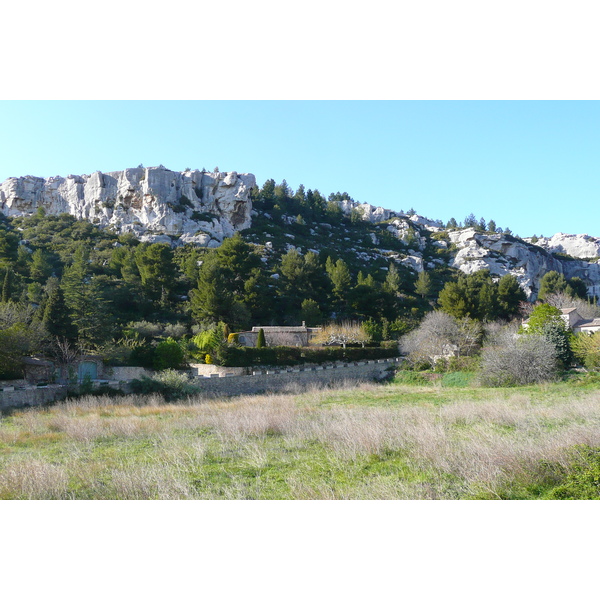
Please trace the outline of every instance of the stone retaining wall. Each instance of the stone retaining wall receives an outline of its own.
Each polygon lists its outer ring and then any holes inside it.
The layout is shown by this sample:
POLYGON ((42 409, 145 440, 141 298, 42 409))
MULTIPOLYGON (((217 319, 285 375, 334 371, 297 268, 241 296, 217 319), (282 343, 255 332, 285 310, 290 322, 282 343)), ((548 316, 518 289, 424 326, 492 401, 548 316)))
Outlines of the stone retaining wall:
POLYGON ((251 374, 252 368, 248 367, 228 367, 211 364, 195 363, 190 365, 190 371, 193 376, 200 377, 207 377, 217 375, 221 376, 232 375, 244 375, 251 374))
POLYGON ((67 395, 67 386, 57 385, 49 385, 44 387, 28 386, 21 388, 13 388, 10 386, 4 386, 0 392, 0 409, 13 408, 19 408, 42 405, 67 395))
POLYGON ((208 397, 231 396, 284 391, 297 388, 301 389, 316 385, 324 385, 338 384, 344 381, 370 381, 384 379, 389 373, 389 369, 394 369, 400 359, 392 358, 354 363, 338 363, 334 365, 319 366, 289 367, 285 369, 269 370, 255 370, 252 375, 211 377, 199 378, 198 385, 201 390, 201 395, 208 397))
MULTIPOLYGON (((401 358, 390 358, 352 363, 338 363, 319 366, 311 365, 273 369, 253 370, 251 375, 237 375, 233 373, 221 372, 195 378, 201 395, 210 398, 304 389, 313 385, 325 386, 351 380, 356 381, 370 381, 384 379, 397 365, 401 358)), ((66 396, 68 386, 50 385, 44 387, 26 386, 20 389, 6 385, 0 388, 0 409, 25 407, 41 405, 66 396)), ((121 376, 132 375, 140 376, 140 369, 149 375, 152 373, 138 367, 115 367, 121 376)), ((127 391, 129 386, 122 381, 93 382, 95 387, 106 385, 127 391)))
POLYGON ((150 377, 153 375, 153 371, 148 370, 143 367, 131 366, 110 366, 105 368, 105 374, 110 380, 119 381, 128 381, 134 379, 139 379, 143 376, 150 377))

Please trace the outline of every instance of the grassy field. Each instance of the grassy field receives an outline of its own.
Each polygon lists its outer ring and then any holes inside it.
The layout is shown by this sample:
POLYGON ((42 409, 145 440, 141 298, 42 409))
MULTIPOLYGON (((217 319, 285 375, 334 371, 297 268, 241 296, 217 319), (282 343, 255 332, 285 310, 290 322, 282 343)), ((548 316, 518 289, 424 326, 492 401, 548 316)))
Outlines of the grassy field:
MULTIPOLYGON (((316 389, 301 393, 243 397, 221 402, 195 398, 186 403, 167 404, 159 397, 128 396, 115 399, 87 397, 41 409, 29 409, 0 418, 0 499, 527 499, 571 497, 568 482, 580 476, 581 463, 591 459, 579 446, 600 447, 600 386, 562 383, 524 388, 500 389, 395 383, 383 384, 358 384, 336 389, 316 389)), ((586 498, 599 489, 592 476, 586 498)))

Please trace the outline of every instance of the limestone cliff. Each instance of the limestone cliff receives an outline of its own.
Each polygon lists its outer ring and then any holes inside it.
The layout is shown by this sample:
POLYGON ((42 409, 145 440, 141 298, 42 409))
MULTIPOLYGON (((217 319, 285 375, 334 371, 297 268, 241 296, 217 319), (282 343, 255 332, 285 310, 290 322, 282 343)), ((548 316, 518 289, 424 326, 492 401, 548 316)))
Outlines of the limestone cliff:
POLYGON ((449 236, 452 243, 456 245, 457 251, 450 265, 468 274, 487 268, 494 275, 500 276, 510 273, 516 277, 530 300, 534 300, 538 295, 540 278, 549 271, 556 271, 563 274, 566 278, 579 277, 587 284, 589 295, 600 295, 600 263, 586 261, 561 259, 540 247, 504 234, 485 234, 476 232, 473 228, 450 231, 449 236))
MULTIPOLYGON (((588 234, 573 234, 557 233, 550 238, 544 237, 540 237, 535 244, 551 252, 563 253, 576 258, 587 259, 594 258, 600 256, 600 238, 587 235, 588 234)), ((530 237, 527 241, 531 241, 530 237)))
POLYGON ((28 176, 8 179, 0 185, 0 210, 7 216, 31 215, 41 206, 49 216, 68 212, 79 219, 86 219, 102 227, 112 226, 118 232, 132 232, 143 240, 154 241, 172 241, 166 236, 176 236, 180 243, 191 242, 207 246, 218 246, 223 239, 250 226, 252 205, 249 195, 250 189, 256 185, 254 174, 207 172, 196 170, 175 172, 160 166, 149 168, 139 167, 116 172, 102 173, 98 171, 90 175, 43 178, 28 176))

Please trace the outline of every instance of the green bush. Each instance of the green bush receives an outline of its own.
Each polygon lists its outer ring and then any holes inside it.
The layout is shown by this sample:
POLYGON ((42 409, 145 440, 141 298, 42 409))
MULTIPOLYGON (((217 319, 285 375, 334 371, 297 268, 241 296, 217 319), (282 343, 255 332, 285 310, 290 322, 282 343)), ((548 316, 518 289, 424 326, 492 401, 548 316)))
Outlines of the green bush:
POLYGON ((308 363, 319 364, 337 361, 349 362, 380 359, 398 356, 398 349, 396 345, 390 348, 380 347, 349 347, 345 348, 339 347, 327 347, 321 348, 278 346, 260 348, 254 347, 240 347, 223 345, 218 348, 217 363, 224 366, 251 366, 258 365, 281 366, 290 366, 308 363))
POLYGON ((158 370, 171 369, 177 369, 185 366, 185 357, 183 349, 176 341, 169 337, 168 339, 158 344, 155 349, 154 354, 154 368, 158 370))
POLYGON ((143 345, 133 349, 129 357, 129 364, 132 366, 137 366, 152 369, 154 365, 155 347, 148 345, 143 345))
POLYGON ((564 478, 564 483, 554 488, 549 494, 550 498, 557 499, 577 499, 581 500, 590 499, 600 500, 600 448, 582 445, 574 447, 571 456, 571 463, 567 466, 564 478))

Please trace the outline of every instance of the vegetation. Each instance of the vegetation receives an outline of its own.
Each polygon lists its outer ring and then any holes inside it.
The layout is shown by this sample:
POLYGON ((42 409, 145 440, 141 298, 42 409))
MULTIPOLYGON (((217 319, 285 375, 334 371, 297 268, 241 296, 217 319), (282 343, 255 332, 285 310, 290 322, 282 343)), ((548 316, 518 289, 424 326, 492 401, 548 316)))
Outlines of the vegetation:
POLYGON ((598 449, 600 445, 600 409, 598 385, 577 385, 578 381, 505 390, 451 386, 434 383, 355 384, 341 389, 314 389, 303 394, 243 397, 228 401, 205 401, 200 395, 178 403, 165 403, 160 396, 86 397, 45 408, 16 412, 0 419, 0 499, 500 499, 598 498, 598 449))

